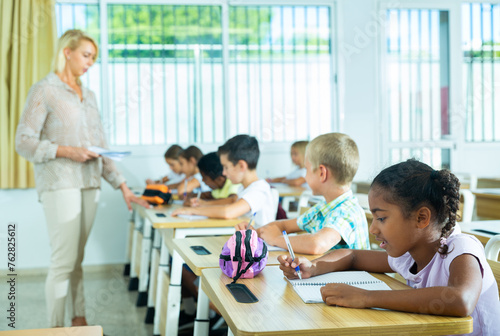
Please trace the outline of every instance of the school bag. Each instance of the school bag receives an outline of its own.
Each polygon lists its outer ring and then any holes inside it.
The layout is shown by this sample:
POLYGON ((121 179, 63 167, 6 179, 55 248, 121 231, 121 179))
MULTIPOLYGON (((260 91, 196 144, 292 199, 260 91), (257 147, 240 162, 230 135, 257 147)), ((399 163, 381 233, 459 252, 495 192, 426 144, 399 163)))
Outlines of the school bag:
POLYGON ((232 278, 234 283, 240 278, 252 278, 260 273, 267 264, 268 254, 267 246, 263 240, 259 238, 255 230, 248 229, 236 231, 234 235, 230 237, 223 247, 220 256, 219 265, 223 272, 223 273, 232 278))
POLYGON ((168 204, 172 198, 172 194, 169 191, 168 186, 161 184, 152 184, 147 186, 141 198, 145 200, 150 204, 155 205, 168 204))

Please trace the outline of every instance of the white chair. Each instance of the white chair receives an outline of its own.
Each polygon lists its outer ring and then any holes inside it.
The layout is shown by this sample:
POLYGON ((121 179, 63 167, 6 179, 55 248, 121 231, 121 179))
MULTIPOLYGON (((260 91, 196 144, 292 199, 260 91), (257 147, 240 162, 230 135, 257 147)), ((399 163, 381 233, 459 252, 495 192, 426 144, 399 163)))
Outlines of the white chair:
POLYGON ((271 188, 271 192, 273 199, 273 209, 274 207, 276 214, 278 210, 279 200, 279 193, 277 189, 275 188, 271 188))
POLYGON ((485 250, 486 258, 495 261, 499 260, 498 259, 498 255, 500 251, 500 235, 497 235, 493 237, 486 243, 485 250))
POLYGON ((475 202, 475 197, 473 193, 469 190, 465 189, 460 189, 460 191, 459 192, 463 199, 463 207, 461 219, 462 222, 468 222, 472 221, 473 216, 474 212, 475 202))

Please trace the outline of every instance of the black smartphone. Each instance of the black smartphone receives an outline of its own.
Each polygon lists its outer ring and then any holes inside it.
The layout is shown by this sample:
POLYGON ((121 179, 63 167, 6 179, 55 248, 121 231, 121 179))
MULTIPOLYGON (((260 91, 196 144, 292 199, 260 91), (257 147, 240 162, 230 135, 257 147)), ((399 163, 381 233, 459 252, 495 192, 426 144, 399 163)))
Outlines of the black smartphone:
POLYGON ((166 217, 166 215, 162 213, 156 213, 156 216, 159 217, 166 217))
POLYGON ((191 248, 196 254, 201 255, 207 255, 211 254, 211 252, 207 250, 204 246, 190 246, 191 248))
POLYGON ((246 285, 242 284, 234 283, 230 283, 232 284, 226 284, 226 286, 237 302, 242 303, 254 303, 259 301, 255 295, 250 291, 246 285))

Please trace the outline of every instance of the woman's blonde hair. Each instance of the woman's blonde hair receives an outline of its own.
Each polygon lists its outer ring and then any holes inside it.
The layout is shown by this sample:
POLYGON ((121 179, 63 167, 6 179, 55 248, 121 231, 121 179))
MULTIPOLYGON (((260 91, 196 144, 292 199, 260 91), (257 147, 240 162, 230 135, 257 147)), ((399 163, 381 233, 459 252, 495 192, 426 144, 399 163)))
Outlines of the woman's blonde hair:
POLYGON ((97 58, 98 52, 98 46, 94 39, 81 30, 76 29, 67 30, 58 40, 57 51, 53 59, 52 68, 54 72, 59 73, 63 71, 65 67, 66 63, 66 58, 64 54, 64 49, 68 48, 71 50, 75 50, 80 44, 82 40, 86 40, 90 42, 95 46, 96 52, 94 58, 94 62, 97 58))

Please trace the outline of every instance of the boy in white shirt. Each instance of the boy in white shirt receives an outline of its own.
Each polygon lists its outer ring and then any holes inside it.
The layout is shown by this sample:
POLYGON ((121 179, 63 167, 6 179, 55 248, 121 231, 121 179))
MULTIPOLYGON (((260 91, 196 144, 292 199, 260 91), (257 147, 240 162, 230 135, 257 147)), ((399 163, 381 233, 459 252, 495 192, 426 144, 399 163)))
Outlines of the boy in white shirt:
POLYGON ((238 193, 238 200, 231 204, 208 206, 203 206, 192 208, 181 208, 174 211, 173 215, 183 214, 204 215, 213 218, 220 218, 227 219, 236 218, 244 215, 249 217, 255 213, 254 222, 254 227, 258 228, 276 219, 277 207, 277 203, 273 198, 270 186, 265 180, 259 179, 256 169, 260 153, 258 143, 255 137, 244 135, 237 135, 226 142, 223 146, 219 147, 218 152, 223 169, 223 175, 230 179, 233 184, 242 184, 244 189, 238 193))

